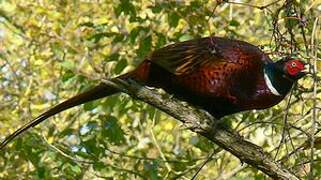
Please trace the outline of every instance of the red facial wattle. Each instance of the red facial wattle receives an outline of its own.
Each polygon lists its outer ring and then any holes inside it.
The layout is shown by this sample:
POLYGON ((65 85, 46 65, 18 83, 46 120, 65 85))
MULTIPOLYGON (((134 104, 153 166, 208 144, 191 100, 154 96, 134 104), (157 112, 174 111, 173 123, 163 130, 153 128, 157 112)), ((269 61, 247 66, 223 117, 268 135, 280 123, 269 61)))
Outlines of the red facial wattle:
POLYGON ((292 76, 296 76, 296 75, 304 70, 304 64, 299 60, 294 60, 287 62, 286 67, 288 74, 292 76))

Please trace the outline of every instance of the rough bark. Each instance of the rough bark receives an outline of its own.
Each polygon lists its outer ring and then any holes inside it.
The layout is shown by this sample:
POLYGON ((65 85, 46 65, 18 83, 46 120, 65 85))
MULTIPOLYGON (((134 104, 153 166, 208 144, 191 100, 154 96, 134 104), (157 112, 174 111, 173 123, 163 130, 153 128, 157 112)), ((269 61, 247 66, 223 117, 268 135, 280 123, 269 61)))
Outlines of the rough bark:
POLYGON ((283 165, 279 164, 272 159, 270 154, 266 153, 262 148, 246 140, 238 134, 230 129, 224 128, 217 126, 219 120, 215 120, 212 116, 205 112, 189 105, 188 104, 176 99, 165 93, 160 93, 159 91, 148 89, 130 80, 113 79, 113 81, 103 80, 104 83, 115 87, 135 98, 145 102, 161 110, 171 116, 184 123, 185 126, 191 130, 207 138, 234 155, 243 162, 248 164, 255 168, 257 168, 270 177, 274 179, 298 180, 299 178, 285 167, 283 165))

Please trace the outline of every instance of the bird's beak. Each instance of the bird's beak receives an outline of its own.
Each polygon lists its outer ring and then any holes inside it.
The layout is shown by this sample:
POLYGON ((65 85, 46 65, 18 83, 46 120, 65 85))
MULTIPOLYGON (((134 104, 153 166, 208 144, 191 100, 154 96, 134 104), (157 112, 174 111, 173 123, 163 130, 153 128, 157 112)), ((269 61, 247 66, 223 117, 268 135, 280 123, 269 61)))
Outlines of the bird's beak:
POLYGON ((310 71, 312 67, 311 64, 307 63, 304 65, 304 69, 301 71, 306 74, 310 74, 312 72, 310 71))
POLYGON ((307 63, 304 65, 304 69, 299 72, 296 76, 296 79, 299 79, 309 74, 311 74, 312 71, 311 70, 312 67, 311 64, 307 63))

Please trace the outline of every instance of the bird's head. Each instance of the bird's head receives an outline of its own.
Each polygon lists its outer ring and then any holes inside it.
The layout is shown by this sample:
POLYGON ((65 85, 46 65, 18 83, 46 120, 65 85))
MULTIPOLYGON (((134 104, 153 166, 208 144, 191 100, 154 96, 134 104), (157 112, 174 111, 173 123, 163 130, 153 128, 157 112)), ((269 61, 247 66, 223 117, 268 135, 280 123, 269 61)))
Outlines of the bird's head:
POLYGON ((310 68, 308 64, 298 59, 289 57, 286 57, 280 60, 275 63, 275 67, 283 74, 284 78, 294 81, 295 81, 301 78, 306 75, 309 71, 310 68))
POLYGON ((294 83, 308 73, 309 69, 309 65, 306 63, 298 59, 289 57, 285 57, 280 60, 273 63, 270 63, 265 66, 264 71, 264 76, 268 86, 272 93, 279 96, 285 96, 290 90, 294 83))

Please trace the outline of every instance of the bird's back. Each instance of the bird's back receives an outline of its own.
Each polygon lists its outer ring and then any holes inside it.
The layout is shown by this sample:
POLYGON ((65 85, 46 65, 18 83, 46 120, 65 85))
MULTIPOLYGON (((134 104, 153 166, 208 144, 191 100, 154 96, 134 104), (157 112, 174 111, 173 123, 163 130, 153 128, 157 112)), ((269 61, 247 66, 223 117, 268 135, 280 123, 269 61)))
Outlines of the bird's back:
POLYGON ((264 64, 273 62, 259 48, 246 42, 215 37, 210 37, 182 42, 166 46, 153 52, 135 71, 137 79, 144 82, 148 85, 159 87, 195 105, 200 106, 205 109, 218 118, 233 113, 248 109, 245 106, 252 108, 259 105, 253 104, 255 100, 259 88, 266 88, 263 76, 263 68, 264 64))

